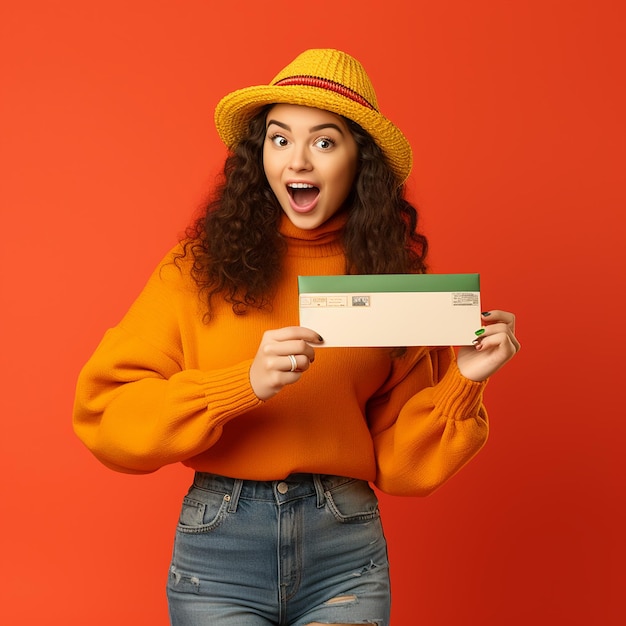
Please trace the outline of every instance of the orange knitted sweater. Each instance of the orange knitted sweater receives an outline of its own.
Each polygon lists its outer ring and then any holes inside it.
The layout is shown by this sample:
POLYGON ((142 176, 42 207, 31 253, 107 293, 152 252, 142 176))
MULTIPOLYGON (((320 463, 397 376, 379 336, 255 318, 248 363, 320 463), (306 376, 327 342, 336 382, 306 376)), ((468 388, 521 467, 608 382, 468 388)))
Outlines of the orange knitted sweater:
POLYGON ((264 403, 255 396, 249 381, 249 369, 264 331, 298 324, 297 275, 344 274, 344 256, 339 235, 346 219, 337 214, 316 231, 300 231, 284 218, 280 229, 288 244, 283 275, 271 310, 251 310, 243 316, 234 316, 228 303, 217 303, 211 322, 202 323, 203 308, 185 262, 179 268, 171 263, 173 251, 162 261, 129 311, 117 326, 108 331, 79 376, 74 411, 74 431, 102 463, 118 471, 144 474, 179 461, 197 470, 245 479, 278 480, 293 472, 345 475, 370 481, 387 494, 425 495, 443 483, 475 455, 487 439, 488 425, 482 397, 485 384, 468 380, 459 373, 452 348, 409 348, 404 356, 396 358, 385 348, 317 348, 315 362, 296 384, 290 385, 264 403))

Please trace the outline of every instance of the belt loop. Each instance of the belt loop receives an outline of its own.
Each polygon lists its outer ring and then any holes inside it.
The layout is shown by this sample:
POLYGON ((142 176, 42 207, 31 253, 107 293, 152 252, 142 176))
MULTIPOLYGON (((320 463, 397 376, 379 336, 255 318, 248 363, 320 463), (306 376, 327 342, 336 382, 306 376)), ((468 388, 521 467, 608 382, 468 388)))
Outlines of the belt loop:
POLYGON ((324 487, 322 483, 321 476, 318 474, 313 474, 313 482, 315 487, 317 498, 317 508, 323 508, 325 504, 325 492, 324 487))
POLYGON ((236 512, 239 498, 240 496, 243 484, 243 480, 239 479, 235 479, 233 483, 232 493, 230 495, 230 500, 229 505, 227 510, 232 513, 236 512))

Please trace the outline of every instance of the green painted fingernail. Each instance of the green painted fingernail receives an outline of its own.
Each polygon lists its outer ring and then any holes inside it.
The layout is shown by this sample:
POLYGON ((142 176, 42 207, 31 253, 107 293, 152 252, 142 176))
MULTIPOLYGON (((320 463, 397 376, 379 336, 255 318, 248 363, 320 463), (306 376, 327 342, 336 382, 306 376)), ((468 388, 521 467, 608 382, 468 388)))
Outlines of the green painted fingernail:
POLYGON ((489 311, 484 311, 486 312, 482 312, 481 315, 486 317, 491 315, 491 312, 489 311))
POLYGON ((485 333, 485 329, 483 327, 475 332, 476 335, 479 336, 485 333))

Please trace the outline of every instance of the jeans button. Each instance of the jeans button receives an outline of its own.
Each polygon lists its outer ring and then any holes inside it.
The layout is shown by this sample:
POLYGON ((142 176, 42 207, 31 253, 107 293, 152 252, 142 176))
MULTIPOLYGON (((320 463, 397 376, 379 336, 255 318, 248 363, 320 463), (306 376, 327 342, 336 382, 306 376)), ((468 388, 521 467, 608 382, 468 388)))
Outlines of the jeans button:
POLYGON ((287 493, 289 489, 288 485, 284 482, 280 482, 277 486, 278 493, 283 494, 283 495, 287 493))

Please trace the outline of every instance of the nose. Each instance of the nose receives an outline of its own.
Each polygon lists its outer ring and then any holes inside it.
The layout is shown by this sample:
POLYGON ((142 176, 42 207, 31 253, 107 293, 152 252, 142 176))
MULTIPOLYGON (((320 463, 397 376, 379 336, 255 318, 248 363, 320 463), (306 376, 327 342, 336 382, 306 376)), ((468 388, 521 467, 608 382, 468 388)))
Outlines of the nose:
POLYGON ((295 144, 291 152, 291 157, 289 167, 292 171, 309 171, 312 166, 308 149, 305 145, 297 146, 295 144))

